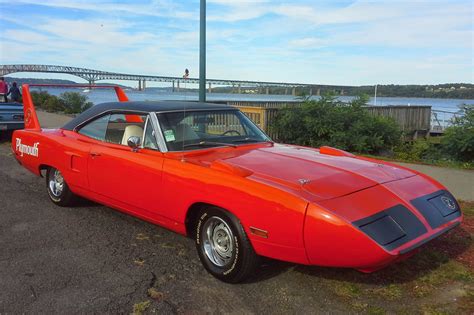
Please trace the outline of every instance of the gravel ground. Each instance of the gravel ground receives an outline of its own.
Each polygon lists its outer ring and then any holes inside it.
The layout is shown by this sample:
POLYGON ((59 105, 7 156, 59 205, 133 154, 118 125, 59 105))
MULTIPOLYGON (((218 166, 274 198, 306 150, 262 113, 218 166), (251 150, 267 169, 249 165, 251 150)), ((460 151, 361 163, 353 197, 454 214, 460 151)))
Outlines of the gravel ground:
POLYGON ((0 151, 0 313, 97 313, 110 312, 131 313, 134 307, 148 307, 147 311, 155 311, 167 313, 200 313, 205 312, 228 313, 255 313, 320 312, 347 313, 348 307, 337 302, 317 277, 295 270, 296 266, 273 261, 264 262, 261 272, 249 283, 237 285, 225 284, 211 277, 201 265, 192 240, 106 207, 87 202, 73 208, 63 208, 55 206, 48 200, 44 179, 34 176, 17 164, 10 152, 9 143, 1 143, 0 151))

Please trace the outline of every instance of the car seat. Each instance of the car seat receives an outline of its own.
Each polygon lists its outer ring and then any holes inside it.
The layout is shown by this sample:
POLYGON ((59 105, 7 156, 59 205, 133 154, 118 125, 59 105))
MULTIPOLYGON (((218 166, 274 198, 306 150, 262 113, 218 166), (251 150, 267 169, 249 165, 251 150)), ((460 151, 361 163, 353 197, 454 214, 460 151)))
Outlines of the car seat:
POLYGON ((123 145, 128 145, 128 139, 132 136, 136 136, 142 139, 143 135, 143 128, 139 126, 133 125, 129 125, 125 128, 121 143, 123 145))

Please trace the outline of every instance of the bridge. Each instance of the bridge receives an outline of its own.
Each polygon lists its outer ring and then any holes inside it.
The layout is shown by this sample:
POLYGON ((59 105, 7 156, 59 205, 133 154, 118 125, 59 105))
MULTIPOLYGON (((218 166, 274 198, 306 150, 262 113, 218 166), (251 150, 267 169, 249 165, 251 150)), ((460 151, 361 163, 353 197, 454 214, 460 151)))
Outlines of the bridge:
MULTIPOLYGON (((120 73, 96 70, 69 66, 49 65, 21 64, 14 64, 12 65, 0 65, 0 75, 3 76, 14 73, 23 72, 52 73, 68 74, 73 75, 88 81, 90 85, 94 85, 96 81, 105 80, 121 80, 138 81, 138 89, 143 91, 146 87, 146 82, 167 82, 172 83, 173 91, 180 89, 180 84, 186 83, 199 84, 199 78, 189 78, 166 76, 142 75, 120 73)), ((310 95, 313 95, 313 87, 316 95, 320 95, 320 87, 323 85, 317 85, 301 83, 275 82, 236 80, 214 79, 206 79, 206 84, 208 85, 210 94, 213 85, 232 86, 240 94, 242 87, 256 87, 261 90, 265 89, 265 93, 269 94, 269 87, 284 87, 287 95, 290 88, 293 95, 296 95, 296 87, 309 87, 310 95)), ((341 95, 344 94, 344 90, 340 90, 341 95)))

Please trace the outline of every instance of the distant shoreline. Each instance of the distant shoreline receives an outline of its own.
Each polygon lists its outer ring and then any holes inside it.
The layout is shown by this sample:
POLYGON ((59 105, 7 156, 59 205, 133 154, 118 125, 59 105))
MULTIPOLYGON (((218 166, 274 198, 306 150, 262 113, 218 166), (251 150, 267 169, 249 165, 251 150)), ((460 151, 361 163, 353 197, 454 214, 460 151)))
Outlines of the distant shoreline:
MULTIPOLYGON (((474 84, 466 83, 445 83, 447 84, 429 85, 378 85, 377 97, 417 98, 448 99, 459 99, 474 100, 474 84)), ((307 86, 297 87, 295 97, 309 95, 317 96, 318 89, 320 94, 331 93, 338 96, 356 96, 361 94, 365 94, 370 96, 374 96, 374 86, 348 86, 322 85, 313 87, 307 86)), ((220 94, 264 95, 267 94, 264 87, 241 87, 240 93, 236 93, 238 88, 229 86, 219 86, 211 88, 211 93, 220 94)), ((10 84, 15 81, 20 84, 88 84, 86 83, 78 83, 73 80, 11 77, 5 76, 6 82, 10 84)), ((282 87, 268 87, 268 95, 291 95, 291 89, 282 87)), ((147 87, 146 91, 154 91, 173 92, 173 88, 171 87, 147 87)), ((198 92, 197 88, 175 88, 174 92, 198 92)), ((130 86, 119 84, 114 84, 126 89, 138 90, 130 86)), ((109 85, 113 83, 100 82, 95 85, 109 85)), ((205 90, 209 93, 209 88, 205 90)))

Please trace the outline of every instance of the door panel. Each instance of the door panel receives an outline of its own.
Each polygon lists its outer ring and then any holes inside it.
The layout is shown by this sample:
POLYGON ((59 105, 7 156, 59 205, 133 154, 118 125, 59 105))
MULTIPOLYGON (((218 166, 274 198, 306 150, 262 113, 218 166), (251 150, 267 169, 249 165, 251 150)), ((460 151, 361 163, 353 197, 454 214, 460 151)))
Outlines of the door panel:
POLYGON ((90 189, 95 193, 154 213, 160 213, 163 190, 161 183, 162 177, 163 155, 157 151, 142 149, 137 152, 132 152, 130 148, 121 145, 109 144, 100 145, 96 144, 91 147, 88 170, 90 189))

